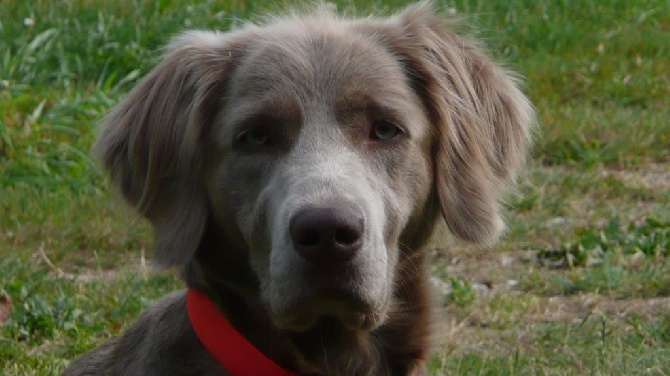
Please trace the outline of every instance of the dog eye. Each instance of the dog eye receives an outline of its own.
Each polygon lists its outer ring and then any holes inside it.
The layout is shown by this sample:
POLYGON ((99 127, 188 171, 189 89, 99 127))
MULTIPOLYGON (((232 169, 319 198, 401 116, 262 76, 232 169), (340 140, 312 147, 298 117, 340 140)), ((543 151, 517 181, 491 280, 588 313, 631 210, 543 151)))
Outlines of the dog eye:
POLYGON ((256 129, 252 129, 245 132, 241 134, 238 138, 240 142, 254 146, 262 146, 270 144, 270 138, 267 132, 260 130, 256 129))
POLYGON ((393 138, 397 136, 403 132, 398 126, 386 121, 379 121, 374 123, 369 137, 373 140, 388 140, 393 138))

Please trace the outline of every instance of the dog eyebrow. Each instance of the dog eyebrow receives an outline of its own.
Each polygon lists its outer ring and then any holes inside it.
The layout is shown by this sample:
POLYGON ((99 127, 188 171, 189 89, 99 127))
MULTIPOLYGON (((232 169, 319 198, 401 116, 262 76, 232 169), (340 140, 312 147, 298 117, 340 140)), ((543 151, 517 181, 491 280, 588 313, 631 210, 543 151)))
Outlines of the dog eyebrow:
POLYGON ((394 95, 383 97, 373 97, 366 94, 358 95, 354 95, 342 97, 335 105, 335 113, 339 120, 343 120, 351 117, 362 116, 372 121, 377 120, 382 120, 387 121, 404 129, 411 123, 408 118, 403 109, 409 105, 407 99, 393 98, 394 95))
POLYGON ((385 120, 390 122, 396 125, 401 126, 407 122, 404 115, 395 107, 389 106, 375 102, 376 103, 371 103, 368 107, 369 116, 376 120, 385 120))
POLYGON ((302 109, 288 96, 280 98, 273 95, 259 100, 249 100, 242 98, 236 103, 232 104, 225 118, 222 131, 225 142, 232 142, 239 136, 246 131, 254 129, 261 129, 277 136, 281 135, 285 142, 291 143, 297 135, 298 131, 302 125, 303 121, 302 109))

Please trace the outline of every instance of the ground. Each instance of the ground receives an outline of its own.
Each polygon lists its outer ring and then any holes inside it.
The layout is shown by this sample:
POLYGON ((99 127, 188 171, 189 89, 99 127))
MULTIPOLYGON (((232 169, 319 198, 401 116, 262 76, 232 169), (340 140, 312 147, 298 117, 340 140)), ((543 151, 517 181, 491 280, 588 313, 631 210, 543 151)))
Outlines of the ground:
MULTIPOLYGON (((495 246, 486 249, 457 242, 443 229, 436 234, 429 262, 438 310, 435 334, 436 350, 428 366, 432 375, 490 375, 670 375, 670 99, 670 7, 663 0, 553 1, 458 0, 439 3, 446 13, 463 19, 463 30, 483 40, 492 55, 524 77, 523 88, 537 108, 538 124, 533 152, 517 188, 506 199, 507 232, 495 246)), ((88 155, 99 119, 153 66, 160 45, 178 30, 197 27, 226 29, 264 8, 276 9, 282 2, 150 1, 74 0, 66 2, 9 0, 0 7, 0 332, 0 375, 57 375, 72 358, 118 334, 153 300, 182 286, 172 273, 157 274, 150 269, 151 230, 107 188, 107 182, 88 155)), ((341 2, 337 8, 349 13, 389 13, 406 2, 341 2)))

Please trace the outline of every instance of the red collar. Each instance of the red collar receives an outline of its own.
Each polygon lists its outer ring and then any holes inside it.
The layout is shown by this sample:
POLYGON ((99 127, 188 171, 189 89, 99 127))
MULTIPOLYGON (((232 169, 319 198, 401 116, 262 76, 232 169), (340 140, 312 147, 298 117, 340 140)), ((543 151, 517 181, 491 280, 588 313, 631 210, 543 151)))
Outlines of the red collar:
POLYGON ((189 287, 186 297, 186 306, 190 322, 200 340, 206 348, 218 361, 222 366, 234 376, 297 376, 297 374, 286 370, 268 358, 236 330, 205 294, 189 287))

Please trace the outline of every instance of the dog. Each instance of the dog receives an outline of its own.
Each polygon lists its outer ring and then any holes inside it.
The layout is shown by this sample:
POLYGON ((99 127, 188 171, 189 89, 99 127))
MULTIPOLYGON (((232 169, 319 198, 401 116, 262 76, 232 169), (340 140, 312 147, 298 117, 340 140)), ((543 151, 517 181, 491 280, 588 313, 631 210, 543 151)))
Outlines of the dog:
POLYGON ((501 195, 514 181, 529 149, 535 114, 515 75, 492 61, 473 40, 455 33, 453 24, 428 1, 410 6, 389 17, 350 19, 336 15, 326 7, 274 17, 224 33, 191 30, 175 37, 168 45, 162 60, 104 120, 94 150, 125 200, 151 222, 155 236, 155 263, 162 268, 178 267, 189 290, 175 292, 154 304, 124 333, 72 362, 63 375, 424 375, 434 335, 431 328, 433 305, 425 266, 428 241, 441 217, 457 239, 490 245, 502 232, 501 195))

